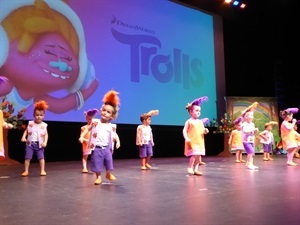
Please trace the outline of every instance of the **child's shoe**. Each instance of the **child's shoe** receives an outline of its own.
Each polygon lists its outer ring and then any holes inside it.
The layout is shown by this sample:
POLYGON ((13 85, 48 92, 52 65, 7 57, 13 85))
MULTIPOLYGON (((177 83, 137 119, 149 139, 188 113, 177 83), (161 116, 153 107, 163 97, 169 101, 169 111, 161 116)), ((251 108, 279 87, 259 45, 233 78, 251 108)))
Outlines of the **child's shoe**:
POLYGON ((258 169, 258 167, 253 165, 249 165, 246 167, 250 170, 254 170, 258 169))
POLYGON ((151 169, 151 165, 147 163, 145 165, 146 168, 151 169))
POLYGON ((45 171, 41 171, 40 176, 46 176, 46 172, 45 171))
POLYGON ((146 166, 141 166, 141 170, 146 170, 147 169, 146 166))
POLYGON ((300 158, 300 154, 297 152, 295 152, 294 157, 296 158, 300 158))
POLYGON ((22 177, 26 177, 30 174, 26 171, 22 173, 21 175, 22 177))
POLYGON ((288 162, 287 165, 290 166, 296 166, 297 164, 293 162, 288 162))
POLYGON ((273 161, 275 159, 271 158, 268 158, 269 161, 273 161))
POLYGON ((235 160, 235 163, 241 163, 241 161, 239 160, 235 160))
POLYGON ((101 178, 102 177, 100 177, 96 179, 94 183, 96 185, 100 185, 102 181, 101 178))
POLYGON ((85 167, 82 171, 82 173, 88 173, 88 169, 86 168, 85 167))
POLYGON ((241 159, 240 161, 241 163, 245 163, 246 161, 241 159))
POLYGON ((106 173, 106 178, 111 181, 115 181, 116 179, 116 178, 113 174, 109 173, 106 173))
POLYGON ((188 168, 187 171, 189 174, 194 175, 194 170, 192 168, 188 168))
POLYGON ((199 171, 194 171, 194 175, 201 176, 202 176, 202 173, 199 171))
POLYGON ((263 161, 269 161, 269 159, 267 158, 263 158, 263 161))
POLYGON ((199 162, 199 165, 205 165, 207 163, 203 162, 199 162))

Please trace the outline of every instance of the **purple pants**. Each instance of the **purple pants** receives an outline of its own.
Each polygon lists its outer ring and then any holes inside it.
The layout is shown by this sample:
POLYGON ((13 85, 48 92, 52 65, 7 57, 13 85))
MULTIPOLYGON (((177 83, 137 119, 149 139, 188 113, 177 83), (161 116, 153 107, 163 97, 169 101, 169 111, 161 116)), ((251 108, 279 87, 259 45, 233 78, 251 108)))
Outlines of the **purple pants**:
POLYGON ((96 146, 94 150, 92 151, 91 156, 91 169, 93 172, 100 173, 102 172, 104 167, 105 167, 106 171, 108 170, 112 171, 114 169, 113 167, 113 163, 112 152, 109 146, 103 147, 96 146))
POLYGON ((254 143, 243 142, 244 148, 247 154, 251 154, 255 153, 254 144, 254 143))
POLYGON ((266 153, 272 153, 273 145, 274 144, 270 143, 268 144, 263 144, 263 151, 266 153))
POLYGON ((148 156, 153 156, 153 150, 151 142, 147 143, 149 144, 144 144, 141 146, 139 146, 139 157, 142 158, 146 158, 148 156))
POLYGON ((25 155, 25 159, 32 159, 34 152, 37 156, 37 159, 44 159, 44 148, 39 148, 39 146, 38 142, 31 142, 31 144, 29 145, 26 144, 26 148, 25 151, 26 151, 25 155))

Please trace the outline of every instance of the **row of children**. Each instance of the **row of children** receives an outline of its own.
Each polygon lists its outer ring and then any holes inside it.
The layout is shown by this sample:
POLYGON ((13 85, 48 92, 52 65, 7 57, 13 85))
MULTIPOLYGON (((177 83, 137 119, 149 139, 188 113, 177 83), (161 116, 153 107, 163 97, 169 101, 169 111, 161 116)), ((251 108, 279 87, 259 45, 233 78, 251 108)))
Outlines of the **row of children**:
MULTIPOLYGON (((257 107, 258 103, 256 102, 242 112, 242 116, 234 121, 235 128, 230 134, 228 143, 231 149, 236 151, 236 163, 245 162, 242 158, 242 152, 245 150, 247 154, 247 165, 249 169, 258 169, 258 167, 253 165, 253 159, 252 157, 255 152, 249 151, 249 142, 254 148, 254 140, 255 134, 259 130, 254 126, 253 119, 253 113, 250 112, 257 107)), ((287 166, 296 166, 297 164, 293 162, 293 157, 299 158, 300 140, 300 135, 297 131, 297 120, 293 118, 293 114, 298 112, 300 110, 297 108, 288 108, 288 109, 280 111, 280 116, 283 120, 283 121, 280 127, 281 141, 277 145, 277 146, 281 145, 287 152, 287 166)), ((271 154, 273 151, 274 139, 272 131, 273 126, 279 124, 275 121, 271 121, 265 124, 264 131, 258 133, 263 150, 263 161, 272 161, 271 154)))
MULTIPOLYGON (((120 140, 116 132, 116 125, 110 122, 118 117, 119 105, 119 97, 116 91, 111 90, 105 94, 100 111, 93 109, 89 110, 85 113, 87 124, 81 128, 79 140, 82 145, 83 158, 82 156, 83 173, 88 172, 87 165, 88 156, 91 155, 91 170, 95 173, 96 177, 94 184, 98 185, 102 183, 101 174, 105 169, 107 179, 111 181, 116 180, 116 177, 110 172, 114 169, 113 164, 113 156, 114 143, 118 149, 120 146, 120 140), (97 113, 100 113, 100 119, 95 118, 97 113)), ((187 104, 186 109, 191 117, 186 121, 182 132, 185 142, 184 151, 184 155, 189 158, 188 166, 187 170, 189 174, 201 176, 202 174, 199 170, 199 165, 203 165, 201 157, 205 155, 205 148, 204 137, 209 131, 204 125, 206 119, 199 119, 201 112, 201 104, 209 99, 206 95, 187 104)), ((25 177, 29 175, 29 165, 34 153, 36 154, 40 164, 40 176, 46 176, 45 170, 44 149, 47 145, 48 139, 47 124, 43 121, 48 104, 44 101, 39 101, 35 103, 33 115, 34 120, 29 121, 26 129, 23 134, 21 141, 26 143, 24 167, 25 165, 25 170, 21 175, 25 177)), ((253 163, 253 157, 255 153, 254 140, 258 130, 253 122, 254 116, 253 111, 258 105, 257 101, 244 110, 241 117, 235 120, 235 130, 232 131, 228 142, 232 150, 236 150, 236 163, 245 162, 242 158, 242 151, 246 150, 247 156, 246 166, 252 170, 259 169, 253 163)), ((154 144, 152 131, 150 126, 151 120, 151 116, 159 114, 159 110, 151 110, 150 112, 142 114, 140 117, 142 124, 137 127, 136 139, 136 143, 139 147, 139 156, 141 160, 141 170, 151 169, 150 160, 153 155, 153 148, 154 144)), ((299 149, 299 143, 295 138, 300 138, 300 134, 295 131, 296 120, 293 118, 293 114, 298 112, 298 108, 290 108, 279 112, 283 120, 281 127, 281 137, 283 148, 287 150, 287 165, 292 166, 298 165, 292 161, 294 153, 299 149)), ((265 125, 265 130, 259 133, 263 147, 265 161, 272 160, 270 153, 272 152, 273 140, 272 127, 278 123, 272 121, 265 125)), ((10 127, 8 123, 4 123, 3 127, 10 127)))

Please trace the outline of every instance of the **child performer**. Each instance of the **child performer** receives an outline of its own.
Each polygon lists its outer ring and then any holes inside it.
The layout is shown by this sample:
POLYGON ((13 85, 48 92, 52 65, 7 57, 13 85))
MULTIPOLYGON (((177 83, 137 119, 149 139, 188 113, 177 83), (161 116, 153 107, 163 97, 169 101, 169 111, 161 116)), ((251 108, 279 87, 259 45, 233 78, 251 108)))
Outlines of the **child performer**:
POLYGON ((210 132, 206 127, 205 129, 203 122, 199 117, 201 114, 201 109, 200 105, 203 101, 207 101, 209 97, 205 96, 200 98, 196 99, 190 103, 187 104, 186 108, 189 114, 190 114, 190 118, 186 121, 183 130, 183 136, 185 140, 184 154, 186 157, 190 157, 187 171, 190 174, 201 176, 203 174, 198 170, 199 164, 201 161, 201 155, 205 155, 205 150, 204 135, 210 132))
POLYGON ((13 127, 13 125, 4 121, 3 114, 2 110, 0 110, 0 160, 4 160, 5 158, 4 144, 3 137, 3 129, 12 129, 13 127))
POLYGON ((254 144, 255 140, 255 135, 257 131, 258 133, 258 128, 256 128, 254 122, 253 124, 254 115, 253 110, 258 106, 258 102, 254 102, 254 103, 245 109, 242 113, 242 114, 244 121, 242 124, 242 133, 243 145, 245 150, 247 154, 247 163, 248 169, 253 170, 258 169, 258 167, 253 164, 253 157, 255 154, 255 148, 254 144))
POLYGON ((95 119, 97 118, 92 119, 92 123, 88 125, 80 136, 79 141, 81 144, 85 139, 84 137, 88 131, 91 131, 89 146, 91 150, 91 170, 95 173, 96 177, 94 184, 98 185, 102 183, 101 174, 105 167, 106 173, 106 179, 111 181, 115 181, 116 177, 110 172, 114 169, 113 166, 113 160, 112 153, 113 137, 114 133, 113 128, 113 124, 111 124, 111 120, 116 119, 118 114, 119 108, 119 99, 118 95, 119 93, 113 90, 110 90, 104 95, 103 100, 103 104, 100 109, 101 119, 95 119))
POLYGON ((235 154, 236 158, 235 163, 245 163, 245 160, 242 159, 242 152, 244 149, 243 143, 241 125, 242 127, 242 117, 239 117, 234 121, 235 129, 231 131, 228 142, 229 145, 231 150, 235 150, 235 154))
POLYGON ((297 120, 293 118, 293 114, 297 113, 300 110, 297 108, 290 108, 280 111, 280 116, 283 120, 280 127, 282 144, 283 145, 283 149, 287 150, 287 165, 290 166, 296 166, 297 164, 293 162, 293 157, 295 152, 298 148, 298 144, 296 138, 300 136, 300 134, 295 131, 294 127, 297 121, 297 120))
POLYGON ((147 113, 143 113, 140 117, 140 121, 143 123, 140 125, 138 125, 136 133, 136 145, 138 145, 139 149, 139 156, 141 160, 141 170, 151 169, 151 165, 149 164, 150 160, 153 155, 153 145, 154 147, 153 135, 152 130, 150 125, 151 123, 151 118, 153 115, 157 115, 159 114, 159 110, 152 110, 147 113))
POLYGON ((269 121, 271 122, 266 123, 264 127, 265 129, 265 130, 259 133, 260 138, 260 142, 263 146, 264 155, 263 160, 264 161, 270 161, 274 159, 270 157, 270 153, 272 153, 274 142, 274 135, 273 137, 272 129, 274 125, 278 125, 278 123, 274 121, 269 121))
MULTIPOLYGON (((82 167, 83 165, 82 173, 88 173, 87 164, 88 157, 91 153, 91 151, 89 147, 90 133, 90 131, 88 131, 83 138, 84 138, 82 145, 82 167)), ((88 125, 91 124, 92 120, 96 115, 99 111, 98 109, 90 109, 84 113, 87 124, 81 127, 81 134, 82 134, 88 125)))
POLYGON ((34 153, 36 154, 39 161, 40 167, 40 176, 46 176, 45 167, 44 153, 44 149, 47 145, 48 139, 47 124, 43 120, 45 116, 45 112, 48 107, 47 103, 42 100, 35 103, 34 108, 33 117, 34 115, 34 120, 29 121, 26 129, 25 130, 21 139, 22 142, 26 142, 26 149, 25 160, 24 164, 25 170, 22 174, 23 178, 29 175, 29 170, 30 162, 32 158, 34 153))

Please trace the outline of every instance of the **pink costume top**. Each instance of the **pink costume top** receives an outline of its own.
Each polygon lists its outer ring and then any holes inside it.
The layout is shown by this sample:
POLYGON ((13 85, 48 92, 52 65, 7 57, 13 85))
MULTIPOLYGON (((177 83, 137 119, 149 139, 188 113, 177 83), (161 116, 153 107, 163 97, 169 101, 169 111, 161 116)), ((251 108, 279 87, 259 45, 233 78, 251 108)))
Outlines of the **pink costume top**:
POLYGON ((265 130, 260 134, 266 138, 260 137, 260 143, 265 144, 267 144, 274 143, 274 139, 273 134, 271 131, 265 130))
POLYGON ((149 142, 149 140, 152 145, 154 144, 153 140, 153 136, 151 127, 150 126, 140 125, 137 127, 136 138, 136 145, 144 144, 148 144, 149 142))
POLYGON ((33 121, 29 121, 28 125, 26 129, 27 129, 27 139, 26 144, 29 145, 30 145, 32 141, 38 141, 39 143, 39 148, 41 148, 43 143, 44 143, 46 134, 47 134, 47 124, 44 122, 37 124, 33 121))
POLYGON ((114 125, 110 123, 101 123, 101 120, 99 119, 92 119, 92 127, 90 137, 90 143, 89 147, 92 152, 94 150, 96 146, 105 147, 109 146, 109 147, 112 151, 112 147, 113 133, 114 133, 113 128, 114 125))
POLYGON ((242 131, 240 130, 234 129, 236 130, 232 130, 230 135, 228 143, 232 151, 233 150, 243 150, 244 148, 242 138, 242 131))
POLYGON ((205 155, 205 149, 204 136, 205 128, 203 123, 202 120, 199 119, 195 120, 189 119, 186 123, 187 132, 187 136, 190 140, 190 142, 189 143, 185 142, 184 150, 184 154, 185 156, 198 155, 205 155))
POLYGON ((255 134, 254 132, 255 128, 255 124, 252 122, 249 123, 245 121, 245 122, 242 123, 242 138, 243 142, 250 143, 254 143, 255 141, 255 134))
POLYGON ((287 149, 298 147, 298 144, 296 139, 297 135, 299 137, 300 135, 294 129, 292 124, 287 121, 283 121, 280 128, 281 132, 282 145, 284 150, 289 150, 287 149))
POLYGON ((5 158, 4 146, 3 135, 3 121, 4 121, 3 117, 3 113, 0 109, 0 160, 5 158))
MULTIPOLYGON (((82 149, 83 155, 87 155, 91 154, 91 151, 89 147, 89 142, 84 141, 82 144, 82 149)), ((88 131, 85 135, 84 137, 86 140, 90 140, 90 133, 92 132, 88 131)), ((87 125, 85 125, 81 127, 81 135, 85 129, 86 129, 87 125)))

